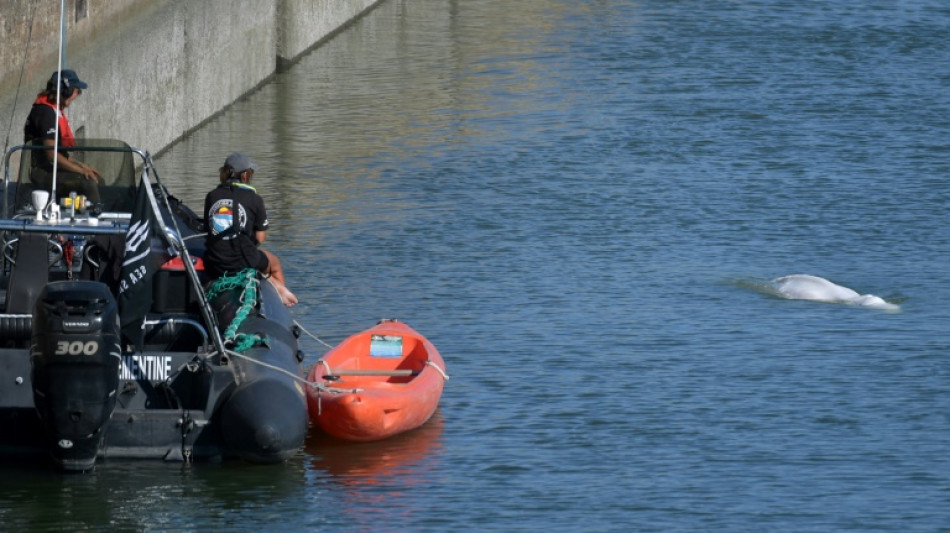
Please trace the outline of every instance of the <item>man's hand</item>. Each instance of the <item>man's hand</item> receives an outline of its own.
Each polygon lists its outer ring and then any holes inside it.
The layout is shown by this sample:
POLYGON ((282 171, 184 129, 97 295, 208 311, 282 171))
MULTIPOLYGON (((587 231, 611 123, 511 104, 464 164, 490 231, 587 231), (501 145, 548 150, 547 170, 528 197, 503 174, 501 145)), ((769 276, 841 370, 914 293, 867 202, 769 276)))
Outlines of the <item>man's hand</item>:
POLYGON ((84 176, 85 179, 91 180, 97 183, 100 179, 100 175, 98 171, 92 167, 83 163, 75 162, 80 169, 79 173, 84 176))

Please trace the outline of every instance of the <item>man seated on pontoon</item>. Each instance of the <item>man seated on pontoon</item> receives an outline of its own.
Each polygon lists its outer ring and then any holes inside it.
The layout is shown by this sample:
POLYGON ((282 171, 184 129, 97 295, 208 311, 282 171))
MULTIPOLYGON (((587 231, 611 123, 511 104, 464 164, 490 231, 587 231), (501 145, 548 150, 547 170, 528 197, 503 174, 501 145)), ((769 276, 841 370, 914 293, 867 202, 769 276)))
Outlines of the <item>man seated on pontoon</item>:
POLYGON ((256 269, 269 278, 286 306, 294 306, 298 299, 286 286, 279 259, 273 253, 257 248, 265 240, 268 221, 263 200, 249 184, 257 167, 246 155, 234 153, 227 157, 225 163, 219 170, 221 184, 206 195, 204 207, 207 236, 204 260, 205 272, 213 279, 230 274, 235 274, 246 268, 256 269))

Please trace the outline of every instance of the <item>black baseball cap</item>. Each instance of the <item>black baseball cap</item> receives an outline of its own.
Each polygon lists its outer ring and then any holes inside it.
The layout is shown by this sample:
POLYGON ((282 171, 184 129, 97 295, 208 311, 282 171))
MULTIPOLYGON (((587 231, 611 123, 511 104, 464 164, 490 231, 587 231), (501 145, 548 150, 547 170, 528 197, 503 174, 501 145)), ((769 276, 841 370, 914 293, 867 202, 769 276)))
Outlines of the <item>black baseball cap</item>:
MULTIPOLYGON (((71 69, 62 69, 62 75, 63 85, 66 89, 75 88, 83 90, 88 89, 88 83, 81 81, 75 71, 71 69)), ((51 89, 56 87, 57 82, 60 78, 59 72, 54 72, 48 82, 47 87, 51 89)))

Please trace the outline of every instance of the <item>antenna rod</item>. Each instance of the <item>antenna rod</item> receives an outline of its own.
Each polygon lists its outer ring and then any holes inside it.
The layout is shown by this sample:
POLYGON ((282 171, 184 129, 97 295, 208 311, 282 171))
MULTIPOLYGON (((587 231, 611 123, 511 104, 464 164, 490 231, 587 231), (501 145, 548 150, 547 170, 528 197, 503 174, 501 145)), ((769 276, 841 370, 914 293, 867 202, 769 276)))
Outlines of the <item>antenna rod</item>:
POLYGON ((61 107, 61 101, 62 73, 64 57, 66 25, 65 18, 65 0, 61 0, 61 8, 60 21, 61 29, 59 39, 59 50, 57 68, 56 108, 57 118, 55 128, 52 185, 50 193, 50 205, 55 204, 57 200, 56 196, 58 163, 59 127, 59 117, 62 113, 61 107))

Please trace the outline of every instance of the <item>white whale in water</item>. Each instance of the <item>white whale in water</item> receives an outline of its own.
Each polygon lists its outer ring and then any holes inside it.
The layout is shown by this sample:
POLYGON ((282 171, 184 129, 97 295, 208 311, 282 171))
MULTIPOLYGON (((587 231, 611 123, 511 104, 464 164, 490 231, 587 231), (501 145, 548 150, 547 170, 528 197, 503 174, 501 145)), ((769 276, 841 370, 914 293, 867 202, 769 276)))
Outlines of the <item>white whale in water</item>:
POLYGON ((887 310, 900 310, 898 305, 889 303, 877 296, 870 294, 862 295, 851 289, 834 283, 826 279, 816 276, 799 274, 781 277, 771 281, 779 295, 785 298, 847 304, 887 310))

